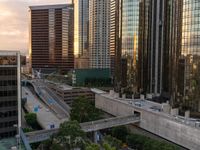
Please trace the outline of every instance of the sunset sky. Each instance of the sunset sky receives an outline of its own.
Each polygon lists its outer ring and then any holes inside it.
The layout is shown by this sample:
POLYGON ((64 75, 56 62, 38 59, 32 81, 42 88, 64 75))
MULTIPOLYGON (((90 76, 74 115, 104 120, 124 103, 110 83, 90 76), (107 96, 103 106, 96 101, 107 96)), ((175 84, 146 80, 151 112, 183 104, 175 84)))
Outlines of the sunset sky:
POLYGON ((61 4, 65 3, 71 0, 0 0, 0 50, 19 50, 24 53, 27 54, 28 50, 29 24, 29 18, 28 7, 32 5, 54 4, 61 4))

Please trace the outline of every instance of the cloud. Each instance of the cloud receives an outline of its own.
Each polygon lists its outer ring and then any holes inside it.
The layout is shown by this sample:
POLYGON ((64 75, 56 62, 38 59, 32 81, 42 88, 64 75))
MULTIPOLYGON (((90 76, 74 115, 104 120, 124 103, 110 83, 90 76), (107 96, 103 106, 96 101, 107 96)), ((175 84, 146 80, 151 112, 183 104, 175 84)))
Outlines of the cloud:
POLYGON ((29 6, 36 5, 60 4, 66 3, 66 0, 0 0, 0 50, 20 50, 23 52, 28 53, 28 49, 29 25, 29 16, 28 9, 29 11, 29 6))

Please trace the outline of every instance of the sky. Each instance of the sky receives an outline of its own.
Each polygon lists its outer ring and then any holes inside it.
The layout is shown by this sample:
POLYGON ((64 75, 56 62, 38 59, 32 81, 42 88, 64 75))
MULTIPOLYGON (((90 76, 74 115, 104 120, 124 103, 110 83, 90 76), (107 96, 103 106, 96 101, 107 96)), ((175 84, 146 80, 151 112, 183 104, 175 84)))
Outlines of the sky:
POLYGON ((0 50, 19 50, 24 54, 28 54, 29 26, 29 6, 37 5, 58 4, 63 4, 70 0, 0 0, 0 50))

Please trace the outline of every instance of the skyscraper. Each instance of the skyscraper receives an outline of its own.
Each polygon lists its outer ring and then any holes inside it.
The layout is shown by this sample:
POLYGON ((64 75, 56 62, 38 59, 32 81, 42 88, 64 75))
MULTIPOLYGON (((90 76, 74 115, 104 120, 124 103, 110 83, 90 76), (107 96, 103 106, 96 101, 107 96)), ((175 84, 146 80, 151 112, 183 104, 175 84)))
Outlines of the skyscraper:
POLYGON ((139 75, 139 87, 141 92, 148 93, 152 93, 156 95, 159 95, 163 93, 169 93, 170 89, 169 87, 170 81, 169 68, 170 56, 169 58, 170 52, 170 37, 171 31, 170 33, 171 25, 170 27, 171 21, 171 1, 169 0, 164 1, 160 0, 140 0, 140 17, 139 40, 139 63, 138 67, 139 75))
POLYGON ((132 91, 137 92, 138 88, 137 84, 138 78, 138 69, 137 71, 138 65, 138 46, 139 26, 139 8, 140 0, 136 0, 134 1, 122 1, 122 26, 122 31, 121 51, 122 55, 121 53, 122 58, 127 60, 127 87, 132 91))
POLYGON ((20 129, 21 125, 21 115, 19 115, 21 110, 21 91, 20 70, 21 72, 20 65, 20 53, 16 51, 0 51, 0 119, 0 139, 3 138, 8 137, 15 136, 17 132, 17 125, 20 129))
POLYGON ((121 33, 120 35, 121 29, 121 0, 110 0, 110 30, 109 34, 110 38, 109 42, 110 58, 110 63, 111 75, 113 79, 115 88, 117 90, 119 90, 119 87, 121 83, 118 82, 122 80, 120 79, 121 65, 121 33))
POLYGON ((175 23, 173 27, 175 35, 173 41, 173 47, 172 51, 176 50, 173 57, 176 58, 173 64, 177 68, 174 68, 175 79, 174 92, 172 92, 176 95, 175 99, 175 103, 180 106, 184 110, 188 109, 194 112, 200 112, 200 55, 200 51, 199 47, 200 39, 200 27, 199 23, 200 17, 199 18, 200 12, 200 2, 195 0, 179 0, 174 3, 174 9, 173 20, 175 23))
POLYGON ((74 11, 73 4, 67 4, 65 5, 57 5, 35 6, 31 6, 30 9, 31 20, 30 27, 30 46, 31 60, 32 68, 35 69, 53 71, 60 69, 63 73, 74 68, 74 11))
MULTIPOLYGON (((150 30, 151 40, 150 59, 150 87, 149 92, 152 93, 157 94, 161 94, 163 91, 163 81, 167 81, 168 79, 167 75, 169 73, 165 71, 169 70, 168 69, 167 64, 164 63, 168 63, 168 57, 169 47, 168 38, 169 30, 168 23, 169 19, 167 18, 168 12, 167 14, 168 10, 169 0, 164 1, 162 0, 154 0, 152 1, 151 2, 151 26, 150 30)), ((164 83, 167 84, 167 83, 168 82, 164 83)))
POLYGON ((109 41, 110 21, 110 14, 109 16, 110 8, 110 1, 108 0, 90 0, 89 3, 89 60, 90 68, 110 68, 110 60, 109 41))
POLYGON ((74 3, 74 17, 75 22, 74 24, 75 28, 74 35, 74 48, 76 68, 88 68, 89 66, 89 56, 88 58, 89 50, 89 0, 75 0, 74 3))

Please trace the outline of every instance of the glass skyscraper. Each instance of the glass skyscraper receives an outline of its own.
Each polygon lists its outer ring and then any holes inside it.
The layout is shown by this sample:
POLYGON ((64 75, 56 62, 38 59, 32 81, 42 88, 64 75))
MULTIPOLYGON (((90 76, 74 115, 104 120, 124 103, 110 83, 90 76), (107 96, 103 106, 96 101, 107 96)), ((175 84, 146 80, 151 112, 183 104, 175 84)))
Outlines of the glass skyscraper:
POLYGON ((75 29, 75 55, 83 56, 88 54, 88 43, 89 25, 89 0, 74 0, 75 18, 75 25, 74 23, 75 29))
POLYGON ((138 53, 138 45, 139 25, 139 6, 140 0, 124 0, 126 1, 122 1, 122 37, 121 46, 122 58, 128 60, 126 61, 127 63, 127 88, 128 88, 132 91, 136 92, 138 87, 137 86, 137 77, 138 53))
POLYGON ((75 27, 74 34, 74 45, 75 63, 75 68, 88 68, 89 66, 89 0, 74 0, 74 21, 75 19, 74 26, 75 27))
POLYGON ((178 54, 177 58, 176 67, 177 74, 176 75, 176 80, 175 84, 176 92, 176 104, 178 105, 184 110, 188 109, 192 111, 196 111, 200 112, 200 1, 196 0, 179 0, 176 4, 176 11, 180 12, 182 14, 180 15, 181 21, 174 13, 174 21, 179 22, 178 26, 174 26, 174 28, 179 28, 178 31, 182 34, 177 34, 180 36, 176 36, 175 39, 179 48, 176 54, 178 54))

